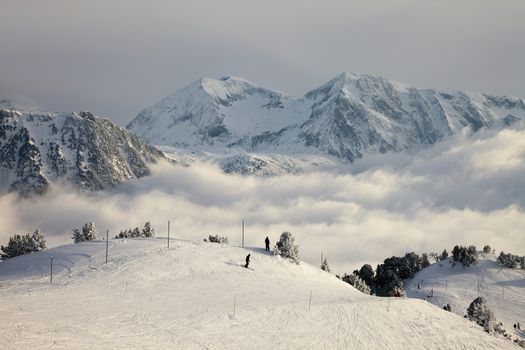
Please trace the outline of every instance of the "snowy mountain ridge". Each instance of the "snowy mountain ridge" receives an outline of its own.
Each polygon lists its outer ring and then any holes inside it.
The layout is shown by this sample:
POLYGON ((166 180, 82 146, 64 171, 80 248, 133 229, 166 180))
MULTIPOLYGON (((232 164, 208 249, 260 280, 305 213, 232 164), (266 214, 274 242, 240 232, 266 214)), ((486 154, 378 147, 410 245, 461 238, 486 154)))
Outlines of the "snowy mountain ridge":
POLYGON ((151 144, 176 147, 191 150, 203 150, 215 152, 227 152, 234 149, 255 153, 298 154, 314 154, 332 157, 345 161, 352 161, 369 153, 383 153, 393 151, 401 151, 433 144, 467 128, 476 131, 483 128, 498 128, 507 126, 525 118, 525 100, 513 97, 501 97, 469 92, 442 92, 430 89, 422 90, 377 76, 344 73, 299 98, 257 86, 241 78, 228 77, 219 79, 203 78, 143 110, 129 124, 127 128, 151 144))
POLYGON ((144 143, 138 138, 126 130, 116 126, 106 119, 96 117, 88 112, 58 114, 54 113, 35 113, 11 109, 2 109, 0 113, 0 191, 16 191, 21 195, 40 194, 46 193, 52 183, 65 182, 84 189, 99 190, 132 178, 137 178, 150 174, 149 164, 164 158, 162 153, 144 143))
POLYGON ((98 241, 67 245, 9 259, 0 264, 0 314, 9 321, 0 330, 0 336, 8 340, 7 348, 16 349, 52 347, 81 349, 88 348, 105 348, 264 349, 477 349, 518 349, 511 342, 486 333, 476 324, 421 300, 401 298, 377 298, 363 294, 334 276, 304 262, 298 265, 258 248, 243 248, 213 243, 172 240, 170 248, 166 248, 166 239, 123 239, 109 241, 109 260, 105 263, 105 241, 98 241), (246 254, 251 254, 251 269, 242 268, 246 254), (54 262, 53 284, 50 284, 50 256, 54 262))

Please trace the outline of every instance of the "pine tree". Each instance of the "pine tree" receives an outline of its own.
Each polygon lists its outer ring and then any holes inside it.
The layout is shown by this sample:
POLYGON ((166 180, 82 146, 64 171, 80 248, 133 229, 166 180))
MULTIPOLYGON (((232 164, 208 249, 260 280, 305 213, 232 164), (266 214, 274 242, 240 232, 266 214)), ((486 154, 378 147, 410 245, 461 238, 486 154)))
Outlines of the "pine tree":
POLYGON ((448 253, 446 249, 445 248, 441 254, 441 261, 445 260, 447 259, 449 254, 448 253))
POLYGON ((323 271, 325 271, 329 273, 331 272, 330 269, 329 265, 326 258, 325 258, 323 262, 320 267, 323 271))
POLYGON ((286 258, 292 259, 294 262, 299 263, 298 245, 295 244, 295 237, 289 232, 283 232, 280 237, 279 241, 276 243, 275 250, 275 254, 278 254, 286 258))
POLYGON ((135 227, 131 233, 130 237, 139 237, 141 236, 141 232, 137 226, 136 229, 135 227))
MULTIPOLYGON (((377 265, 375 282, 376 284, 376 296, 394 296, 397 291, 403 290, 403 284, 402 280, 398 275, 392 268, 388 263, 377 265)), ((387 262, 388 258, 384 261, 387 262)))
POLYGON ((82 229, 82 234, 84 242, 85 241, 92 241, 96 239, 98 233, 95 227, 93 222, 89 222, 91 223, 85 223, 82 229))
POLYGON ((76 229, 73 229, 73 233, 72 238, 74 241, 74 243, 78 243, 84 241, 83 236, 81 232, 78 228, 74 228, 76 229))
POLYGON ((95 227, 93 222, 89 222, 91 223, 85 223, 80 231, 76 227, 73 231, 72 239, 74 240, 74 243, 78 243, 86 241, 92 241, 96 239, 97 235, 97 231, 95 227))
POLYGON ((39 229, 36 229, 34 233, 32 234, 28 240, 28 250, 32 252, 40 251, 41 250, 46 249, 46 243, 44 235, 43 235, 39 229))
POLYGON ((17 234, 9 238, 8 245, 4 247, 5 246, 0 246, 3 253, 1 254, 2 258, 9 258, 17 256, 31 253, 36 252, 42 250, 46 248, 45 243, 45 238, 38 229, 32 234, 21 235, 17 234))
POLYGON ((494 327, 496 324, 496 320, 493 312, 488 305, 486 299, 482 297, 477 297, 469 306, 467 310, 467 315, 468 319, 475 322, 479 325, 483 327, 486 332, 490 333, 494 331, 494 327))
POLYGON ((148 220, 148 222, 146 222, 142 231, 142 235, 145 237, 153 237, 155 233, 154 234, 154 230, 151 226, 151 224, 148 220))
POLYGON ((430 264, 430 260, 429 262, 428 255, 425 253, 424 252, 421 256, 421 268, 425 268, 429 266, 430 264))
POLYGON ((369 294, 371 293, 371 289, 370 288, 358 275, 354 274, 349 274, 351 275, 344 274, 342 278, 344 282, 348 283, 358 290, 365 294, 369 294))
POLYGON ((367 264, 364 264, 358 272, 357 274, 370 288, 374 288, 375 286, 374 280, 375 274, 373 269, 371 265, 367 264))

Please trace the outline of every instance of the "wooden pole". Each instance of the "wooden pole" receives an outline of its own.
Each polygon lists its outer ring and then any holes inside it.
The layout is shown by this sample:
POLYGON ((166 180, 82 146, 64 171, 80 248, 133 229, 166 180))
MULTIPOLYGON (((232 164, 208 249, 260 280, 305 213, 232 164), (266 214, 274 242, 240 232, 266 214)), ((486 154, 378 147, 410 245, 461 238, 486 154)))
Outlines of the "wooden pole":
POLYGON ((321 267, 323 263, 323 252, 321 252, 321 267))
POLYGON ((167 246, 169 249, 170 245, 170 220, 168 220, 168 237, 167 246))
POLYGON ((311 306, 312 296, 312 291, 311 289, 309 300, 309 310, 311 310, 311 306))
POLYGON ((245 227, 245 223, 243 218, 242 223, 242 246, 244 249, 244 243, 245 227))
POLYGON ((53 281, 53 259, 54 259, 53 255, 51 255, 50 260, 50 282, 52 285, 53 281))
POLYGON ((107 230, 106 239, 106 258, 105 262, 107 263, 108 261, 108 253, 109 237, 109 230, 107 230))
POLYGON ((233 307, 233 316, 235 316, 236 308, 236 296, 234 296, 233 307))

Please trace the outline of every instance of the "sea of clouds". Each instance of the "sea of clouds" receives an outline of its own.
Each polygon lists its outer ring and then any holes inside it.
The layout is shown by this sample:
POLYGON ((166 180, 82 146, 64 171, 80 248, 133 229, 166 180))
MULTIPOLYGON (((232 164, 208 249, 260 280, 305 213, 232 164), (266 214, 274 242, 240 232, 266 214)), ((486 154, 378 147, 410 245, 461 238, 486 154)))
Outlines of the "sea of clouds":
POLYGON ((246 221, 246 244, 250 246, 264 246, 264 237, 269 236, 273 245, 282 231, 292 231, 300 248, 300 256, 309 263, 318 264, 322 252, 336 273, 350 272, 364 263, 376 264, 387 257, 411 251, 422 252, 449 250, 456 244, 482 246, 489 243, 494 249, 525 255, 525 130, 520 128, 497 131, 487 131, 471 134, 467 132, 415 153, 403 153, 371 156, 335 170, 264 178, 224 174, 215 164, 195 163, 188 167, 157 164, 151 176, 127 182, 107 192, 84 194, 62 188, 55 188, 44 197, 21 199, 12 194, 0 197, 0 242, 4 245, 11 234, 32 232, 38 226, 46 235, 49 246, 70 242, 71 229, 92 220, 101 233, 108 229, 112 237, 122 229, 143 225, 145 221, 151 221, 159 236, 165 236, 170 219, 172 237, 200 241, 209 234, 227 235, 232 245, 241 244, 241 219, 246 221))

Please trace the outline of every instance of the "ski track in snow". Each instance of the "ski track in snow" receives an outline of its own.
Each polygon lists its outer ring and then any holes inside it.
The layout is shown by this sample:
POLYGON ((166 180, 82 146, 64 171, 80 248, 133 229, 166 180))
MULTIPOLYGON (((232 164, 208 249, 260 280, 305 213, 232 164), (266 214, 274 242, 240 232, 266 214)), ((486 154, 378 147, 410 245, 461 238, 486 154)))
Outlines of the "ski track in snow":
POLYGON ((258 248, 241 248, 218 244, 173 240, 169 250, 164 239, 124 239, 110 241, 109 260, 105 265, 105 242, 73 244, 7 260, 0 264, 0 313, 5 321, 0 330, 0 335, 4 341, 3 349, 32 349, 37 348, 70 349, 104 348, 179 349, 470 349, 517 349, 512 343, 486 334, 475 324, 424 301, 404 298, 377 298, 364 295, 334 276, 305 263, 298 265, 264 252, 258 248), (52 253, 56 259, 54 285, 49 284, 49 258, 52 253), (248 252, 252 254, 253 272, 239 266, 248 252), (312 291, 312 307, 308 309, 310 291, 312 291))

